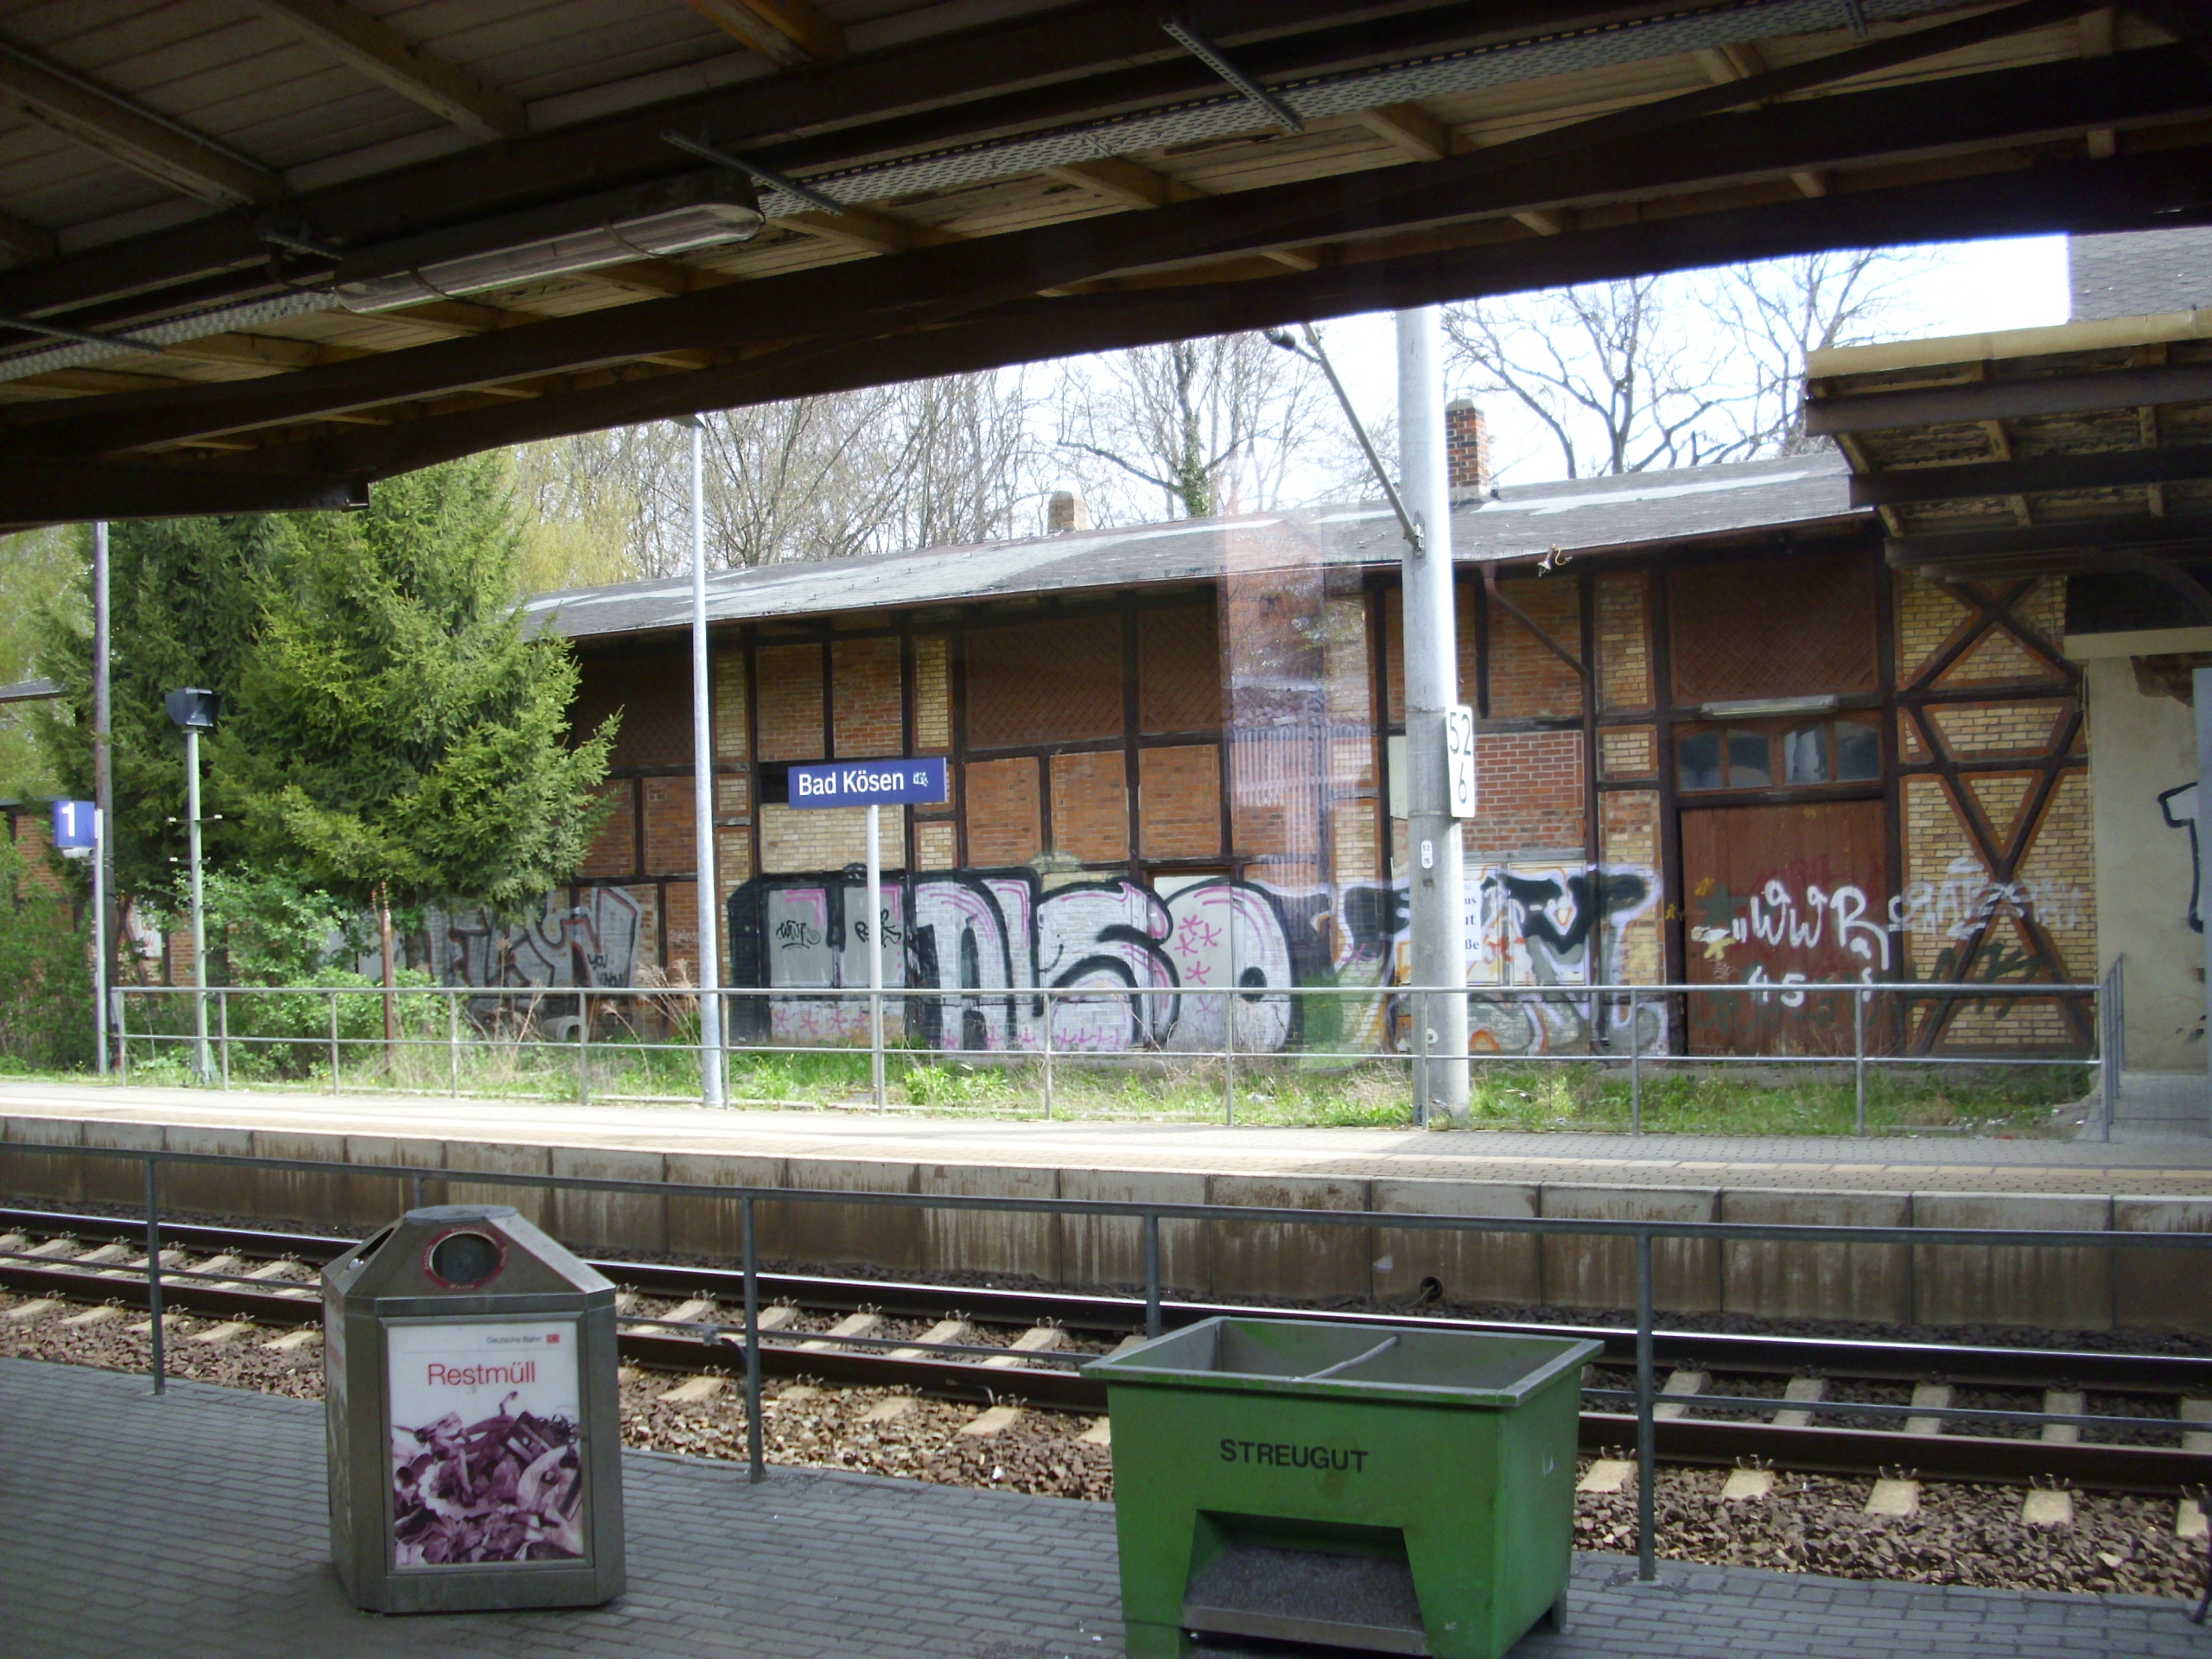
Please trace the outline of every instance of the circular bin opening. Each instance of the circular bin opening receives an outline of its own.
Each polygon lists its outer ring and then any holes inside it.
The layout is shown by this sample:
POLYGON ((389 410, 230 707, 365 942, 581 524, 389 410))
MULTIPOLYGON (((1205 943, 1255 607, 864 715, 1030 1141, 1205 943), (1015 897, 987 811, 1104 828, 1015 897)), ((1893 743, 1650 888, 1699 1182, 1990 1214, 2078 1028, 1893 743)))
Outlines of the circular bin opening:
POLYGON ((499 1242, 484 1233, 461 1230, 446 1236, 430 1248, 428 1267, 433 1275, 448 1287, 467 1287, 479 1284, 494 1275, 503 1265, 505 1251, 499 1242))

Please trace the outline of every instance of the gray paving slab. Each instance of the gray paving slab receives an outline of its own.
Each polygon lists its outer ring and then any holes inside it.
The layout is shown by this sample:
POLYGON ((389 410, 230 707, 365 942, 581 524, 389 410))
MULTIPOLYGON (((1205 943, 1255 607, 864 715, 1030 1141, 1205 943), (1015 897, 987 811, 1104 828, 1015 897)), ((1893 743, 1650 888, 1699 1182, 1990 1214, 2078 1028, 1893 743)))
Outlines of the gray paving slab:
MULTIPOLYGON (((482 1659, 588 1655, 613 1659, 911 1655, 928 1659, 1116 1659, 1122 1653, 1111 1506, 829 1472, 781 1470, 754 1487, 732 1465, 640 1452, 625 1458, 631 1586, 609 1607, 572 1611, 383 1618, 351 1610, 327 1562, 321 1408, 308 1402, 180 1382, 157 1400, 144 1377, 21 1360, 0 1360, 0 1659, 366 1659, 383 1655, 482 1659)), ((1624 1559, 1578 1556, 1573 1629, 1524 1639, 1514 1659, 1718 1659, 1718 1656, 1787 1655, 1798 1659, 2042 1659, 2113 1654, 2160 1659, 2212 1656, 2212 1638, 2171 1601, 1867 1584, 1736 1568, 1666 1566, 1658 1586, 1639 1585, 1624 1559)))

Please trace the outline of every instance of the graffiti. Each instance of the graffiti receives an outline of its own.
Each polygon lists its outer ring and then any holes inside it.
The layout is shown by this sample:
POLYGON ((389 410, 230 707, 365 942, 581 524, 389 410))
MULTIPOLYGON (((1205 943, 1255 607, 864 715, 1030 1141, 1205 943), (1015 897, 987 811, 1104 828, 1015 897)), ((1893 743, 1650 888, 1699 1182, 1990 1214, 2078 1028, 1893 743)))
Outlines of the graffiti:
MULTIPOLYGON (((882 917, 886 990, 932 992, 887 997, 887 1030, 897 1039, 951 1051, 1087 1052, 1282 1052, 1304 1046, 1368 1052, 1397 1043, 1388 986, 1408 969, 1408 899, 1402 882, 1290 889, 1217 877, 1163 878, 1150 890, 1121 877, 1048 886, 1033 869, 950 872, 887 882, 882 917), (1373 989, 1375 995, 1319 1001, 1291 994, 1299 987, 1332 985, 1373 989)), ((867 985, 865 887, 853 873, 758 878, 734 895, 729 908, 733 982, 786 991, 747 1011, 758 1034, 779 1042, 835 1044, 865 1040, 868 1011, 860 998, 809 996, 807 991, 867 985)), ((1651 910, 1656 887, 1648 870, 1541 865, 1479 871, 1468 906, 1470 982, 1588 987, 1609 976, 1626 926, 1651 910)), ((1501 1052, 1554 1052, 1587 1043, 1592 1020, 1624 1037, 1626 1000, 1584 997, 1478 1000, 1477 1043, 1501 1052)), ((1663 1011, 1652 1007, 1637 1018, 1641 1041, 1663 1038, 1663 1011)))
MULTIPOLYGON (((1658 887, 1650 870, 1631 866, 1490 866, 1470 870, 1467 890, 1470 982, 1475 985, 1598 986, 1623 977, 1619 970, 1627 930, 1653 911, 1658 887)), ((1470 998, 1470 1041, 1476 1051, 1504 1053, 1588 1052, 1595 1046, 1625 1052, 1631 1040, 1646 1050, 1662 1043, 1665 1031, 1664 1007, 1631 1007, 1627 999, 1590 995, 1505 997, 1477 995, 1470 998)))
MULTIPOLYGON (((1770 878, 1750 897, 1741 915, 1727 916, 1727 894, 1707 910, 1727 918, 1719 925, 1694 925, 1688 932, 1692 942, 1703 947, 1704 959, 1725 964, 1731 947, 1755 943, 1796 950, 1816 950, 1827 942, 1858 958, 1863 963, 1862 980, 1888 971, 1891 952, 1888 928, 1866 919, 1871 906, 1863 887, 1847 883, 1829 889, 1815 882, 1807 883, 1801 898, 1783 879, 1770 878)), ((1751 978, 1758 981, 1764 970, 1755 967, 1751 978)), ((1801 974, 1784 977, 1801 983, 1806 976, 1801 974)), ((1785 1006, 1800 1006, 1802 996, 1794 1002, 1784 997, 1785 1006)))
POLYGON ((442 983, 478 986, 616 986, 631 984, 643 911, 635 898, 621 888, 594 887, 575 906, 558 892, 547 894, 543 914, 534 921, 512 927, 498 925, 480 910, 450 914, 433 909, 426 917, 431 963, 442 983))
POLYGON ((2024 918, 2056 929, 2082 926, 2087 894, 2076 885, 2053 880, 1994 882, 1974 857, 1962 855, 1950 861, 1943 881, 1911 883, 1889 903, 1889 931, 1940 935, 1958 943, 1972 938, 2005 906, 2024 918))
POLYGON ((2190 845, 2190 890, 2186 914, 2189 928, 2201 933, 2204 928, 2201 906, 2202 857, 2199 846, 2198 785, 2191 782, 2164 791, 2156 797, 2167 826, 2188 830, 2190 845))

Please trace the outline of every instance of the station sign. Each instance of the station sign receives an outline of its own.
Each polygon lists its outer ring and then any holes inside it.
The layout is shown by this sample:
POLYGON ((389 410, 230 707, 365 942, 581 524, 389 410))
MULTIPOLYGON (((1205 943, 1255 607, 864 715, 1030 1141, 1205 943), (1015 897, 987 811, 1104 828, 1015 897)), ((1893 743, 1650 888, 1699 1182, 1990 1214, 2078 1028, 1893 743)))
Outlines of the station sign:
POLYGON ((52 842, 66 856, 81 857, 88 855, 98 842, 96 807, 94 802, 78 800, 57 800, 52 803, 52 842))
POLYGON ((795 808, 821 808, 942 803, 948 798, 947 760, 942 757, 901 760, 885 760, 791 766, 789 771, 788 804, 795 808))

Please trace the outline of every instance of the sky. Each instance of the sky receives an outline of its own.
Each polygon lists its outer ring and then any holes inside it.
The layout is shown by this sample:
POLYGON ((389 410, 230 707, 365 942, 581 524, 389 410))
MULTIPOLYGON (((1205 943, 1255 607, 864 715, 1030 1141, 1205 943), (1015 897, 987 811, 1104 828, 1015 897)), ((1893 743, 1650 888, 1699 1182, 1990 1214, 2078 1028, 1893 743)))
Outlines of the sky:
MULTIPOLYGON (((1925 338, 2056 324, 2069 317, 2069 289, 2065 238, 2047 237, 1942 245, 1928 249, 1925 270, 1904 284, 1885 334, 1889 338, 1925 338)), ((1389 313, 1376 313, 1330 323, 1322 336, 1356 407, 1371 429, 1395 411, 1395 323, 1389 313)), ((1502 480, 1526 484, 1565 476, 1557 445, 1507 398, 1495 393, 1480 400, 1491 425, 1494 467, 1502 480)), ((1447 380, 1447 397, 1467 390, 1447 380)))

